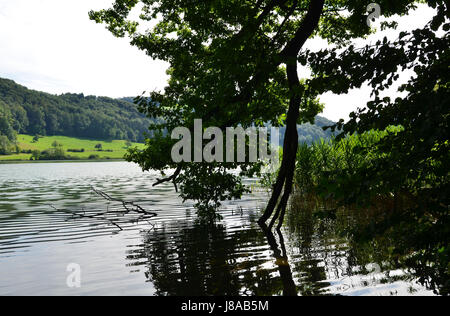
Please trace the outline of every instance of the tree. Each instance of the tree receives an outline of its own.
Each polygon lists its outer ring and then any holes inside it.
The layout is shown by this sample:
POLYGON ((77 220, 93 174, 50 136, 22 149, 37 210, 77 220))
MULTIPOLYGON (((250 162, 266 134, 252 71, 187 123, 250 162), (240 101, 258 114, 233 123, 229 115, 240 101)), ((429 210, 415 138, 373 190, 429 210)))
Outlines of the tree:
POLYGON ((25 133, 27 130, 29 124, 28 120, 27 113, 23 107, 19 106, 13 106, 11 110, 12 113, 14 118, 13 123, 13 127, 19 134, 21 133, 25 133))
POLYGON ((2 135, 6 136, 8 140, 14 142, 16 138, 16 134, 12 126, 12 119, 11 114, 8 108, 5 107, 0 104, 0 135, 2 135))
POLYGON ((0 135, 0 155, 7 155, 11 153, 10 148, 11 150, 11 144, 8 138, 4 135, 0 135))
POLYGON ((102 149, 103 147, 101 143, 100 143, 96 145, 95 144, 95 149, 99 150, 97 151, 102 151, 102 149))
POLYGON ((59 124, 57 115, 54 113, 46 113, 46 127, 47 135, 56 135, 57 133, 59 128, 59 124))
POLYGON ((33 141, 31 142, 35 143, 38 142, 40 138, 41 138, 43 137, 37 134, 33 136, 33 141))
POLYGON ((62 147, 63 145, 57 141, 55 141, 52 143, 52 147, 55 148, 62 147))
POLYGON ((34 150, 32 151, 31 160, 35 159, 34 160, 36 161, 40 159, 39 158, 41 154, 42 153, 38 150, 34 150))
POLYGON ((45 135, 46 133, 45 126, 46 128, 45 115, 43 109, 35 105, 31 105, 27 104, 26 103, 25 108, 27 112, 30 129, 31 130, 29 130, 31 134, 41 134, 45 135))
MULTIPOLYGON (((277 221, 281 227, 292 188, 298 142, 297 123, 312 122, 321 109, 317 96, 326 91, 345 93, 351 88, 371 79, 382 81, 397 70, 395 61, 390 61, 386 53, 383 66, 366 58, 349 60, 337 55, 339 49, 356 50, 351 43, 352 39, 364 37, 372 31, 367 22, 367 5, 373 1, 335 0, 283 0, 233 1, 115 0, 113 8, 90 13, 91 19, 104 24, 117 37, 131 36, 131 44, 143 50, 151 57, 169 62, 170 83, 164 92, 152 92, 149 99, 142 96, 135 99, 140 111, 151 117, 163 120, 150 126, 150 130, 170 131, 181 125, 192 129, 195 119, 202 118, 204 126, 233 127, 240 125, 245 128, 254 125, 261 126, 267 123, 286 126, 281 167, 265 212, 260 222, 264 223, 273 215, 270 227, 277 221), (328 53, 308 54, 303 48, 308 39, 317 35, 331 43, 328 62, 346 60, 336 68, 320 68, 320 59, 328 53), (139 22, 128 19, 131 11, 139 3, 142 10, 141 18, 145 21, 155 21, 156 26, 144 32, 139 32, 139 22), (299 80, 298 61, 314 68, 314 80, 299 80), (371 75, 362 78, 340 75, 344 73, 358 72, 361 67, 371 75)), ((174 163, 169 155, 172 142, 170 134, 147 141, 148 148, 143 152, 131 149, 127 159, 141 164, 142 170, 176 168, 176 173, 155 183, 172 181, 180 191, 183 198, 196 200, 200 214, 211 215, 222 200, 240 197, 245 191, 240 176, 252 176, 260 173, 262 164, 200 163, 174 163), (242 171, 239 177, 232 175, 227 171, 239 167, 242 171)), ((391 17, 395 14, 404 15, 419 1, 379 1, 384 16, 391 17)), ((445 10, 445 1, 427 1, 431 4, 445 10)), ((380 49, 384 51, 390 46, 387 41, 380 44, 380 49)), ((395 26, 395 22, 383 24, 386 28, 395 26)))

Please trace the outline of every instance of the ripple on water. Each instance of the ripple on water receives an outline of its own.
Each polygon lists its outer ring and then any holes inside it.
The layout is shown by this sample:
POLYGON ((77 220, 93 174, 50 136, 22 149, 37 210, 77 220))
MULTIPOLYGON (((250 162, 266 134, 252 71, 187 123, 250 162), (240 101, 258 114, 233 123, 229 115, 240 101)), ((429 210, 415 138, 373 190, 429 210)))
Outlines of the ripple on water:
POLYGON ((226 203, 221 211, 224 221, 212 226, 203 225, 195 220, 195 211, 190 202, 182 203, 170 184, 152 187, 156 174, 144 173, 135 165, 122 162, 87 163, 0 165, 0 295, 20 294, 25 295, 45 294, 53 295, 281 295, 288 290, 304 295, 317 294, 350 294, 354 295, 406 293, 412 285, 420 295, 429 293, 415 283, 398 278, 385 284, 386 280, 361 276, 349 262, 349 246, 341 239, 314 233, 308 237, 305 232, 284 230, 284 245, 278 236, 265 236, 256 223, 267 197, 263 190, 246 196, 240 201, 226 203), (113 219, 121 226, 123 232, 103 219, 74 218, 68 210, 90 215, 107 210, 121 210, 121 204, 108 202, 91 192, 91 185, 118 199, 134 201, 146 209, 157 212, 158 216, 148 221, 129 222, 129 216, 114 215, 113 219), (82 269, 82 287, 77 290, 66 287, 67 269, 68 263, 78 263, 82 269), (276 247, 268 241, 274 239, 276 247))

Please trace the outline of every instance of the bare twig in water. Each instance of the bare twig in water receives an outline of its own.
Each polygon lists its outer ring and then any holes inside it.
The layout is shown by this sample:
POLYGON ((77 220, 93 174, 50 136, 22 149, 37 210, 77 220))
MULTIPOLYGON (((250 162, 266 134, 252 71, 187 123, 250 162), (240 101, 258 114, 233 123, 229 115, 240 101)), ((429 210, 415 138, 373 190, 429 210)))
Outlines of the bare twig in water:
POLYGON ((111 225, 116 226, 121 232, 124 229, 118 223, 138 223, 143 220, 144 220, 150 225, 154 227, 148 220, 157 216, 157 213, 148 211, 133 202, 123 201, 125 200, 117 199, 112 197, 106 193, 91 187, 92 191, 99 196, 104 199, 110 202, 116 202, 121 204, 124 210, 120 211, 110 210, 109 205, 107 206, 107 210, 99 212, 95 211, 91 212, 92 213, 86 212, 83 207, 83 211, 75 211, 64 209, 59 209, 50 204, 50 206, 57 211, 67 213, 72 215, 71 218, 74 219, 90 219, 101 220, 107 222, 111 225), (109 215, 115 215, 122 214, 123 216, 131 214, 131 213, 135 213, 139 215, 139 217, 132 218, 128 220, 120 220, 111 219, 109 215))
POLYGON ((92 190, 101 197, 109 201, 122 203, 123 207, 128 211, 126 212, 134 212, 156 217, 157 215, 156 213, 147 211, 140 206, 135 204, 134 202, 129 202, 122 200, 113 198, 104 192, 98 190, 93 187, 91 187, 92 190), (130 207, 132 208, 130 210, 129 206, 130 207))

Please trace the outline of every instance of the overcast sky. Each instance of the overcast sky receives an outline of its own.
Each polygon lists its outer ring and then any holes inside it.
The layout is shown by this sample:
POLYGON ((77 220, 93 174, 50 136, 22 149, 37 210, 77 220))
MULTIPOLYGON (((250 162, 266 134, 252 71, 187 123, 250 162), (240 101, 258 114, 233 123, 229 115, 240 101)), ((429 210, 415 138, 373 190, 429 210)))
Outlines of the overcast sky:
MULTIPOLYGON (((11 79, 31 89, 57 94, 68 92, 111 97, 136 96, 145 91, 164 88, 167 82, 166 63, 152 60, 137 48, 131 47, 126 39, 115 38, 101 25, 96 24, 88 18, 88 11, 110 7, 113 0, 0 0, 0 77, 11 79)), ((347 118, 349 113, 358 107, 362 107, 369 99, 370 89, 366 88, 352 91, 347 95, 337 96, 328 93, 320 98, 326 106, 323 116, 333 120, 347 118)), ((424 25, 434 12, 426 7, 422 7, 411 15, 398 20, 400 24, 399 30, 410 30, 424 25)), ((309 47, 316 49, 326 45, 321 41, 314 40, 309 42, 309 47)), ((369 37, 368 42, 375 41, 383 35, 369 37)), ((411 74, 407 73, 402 77, 405 81, 411 74)), ((388 32, 389 37, 395 37, 394 32, 388 32)), ((363 45, 364 41, 356 44, 363 45)))

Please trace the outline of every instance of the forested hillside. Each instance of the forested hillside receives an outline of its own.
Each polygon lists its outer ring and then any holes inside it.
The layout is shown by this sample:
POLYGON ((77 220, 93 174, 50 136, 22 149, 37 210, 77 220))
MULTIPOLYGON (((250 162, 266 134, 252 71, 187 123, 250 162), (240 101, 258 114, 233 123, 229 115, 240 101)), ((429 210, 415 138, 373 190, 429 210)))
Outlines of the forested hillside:
MULTIPOLYGON (((82 94, 64 94, 59 96, 27 89, 11 80, 0 78, 0 154, 5 154, 10 151, 15 143, 17 134, 52 136, 58 135, 62 136, 108 140, 127 140, 133 142, 144 142, 144 133, 148 131, 150 120, 138 112, 131 97, 116 99, 106 97, 86 96, 82 94)), ((310 144, 322 138, 328 138, 332 135, 330 131, 324 131, 322 127, 334 124, 325 118, 318 116, 314 125, 305 124, 298 127, 299 135, 299 142, 310 144)), ((281 144, 283 141, 285 129, 281 128, 281 144)))
POLYGON ((118 139, 136 142, 142 142, 144 138, 143 134, 149 126, 149 120, 137 111, 135 105, 124 99, 114 99, 105 97, 87 96, 80 94, 64 94, 58 96, 31 90, 17 84, 13 81, 5 79, 0 79, 0 134, 5 135, 11 140, 14 131, 21 134, 50 136, 57 135, 84 138, 109 139, 118 139))
MULTIPOLYGON (((331 126, 336 123, 332 121, 318 115, 315 119, 315 123, 313 124, 308 123, 300 125, 297 127, 299 139, 299 143, 305 143, 309 145, 314 143, 322 139, 329 139, 336 134, 329 129, 325 130, 322 128, 326 127, 331 126)), ((286 128, 284 127, 280 129, 280 144, 283 144, 285 132, 286 128)))

